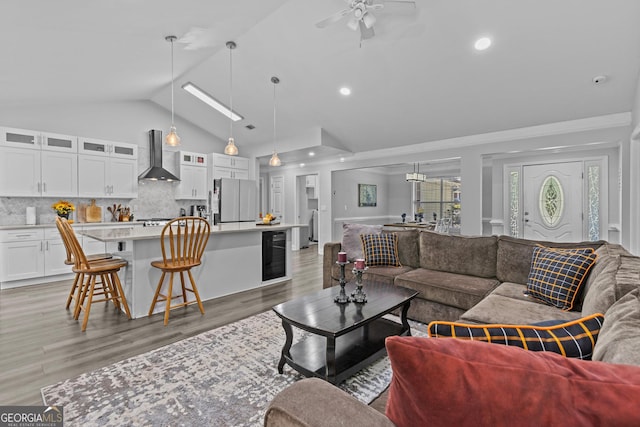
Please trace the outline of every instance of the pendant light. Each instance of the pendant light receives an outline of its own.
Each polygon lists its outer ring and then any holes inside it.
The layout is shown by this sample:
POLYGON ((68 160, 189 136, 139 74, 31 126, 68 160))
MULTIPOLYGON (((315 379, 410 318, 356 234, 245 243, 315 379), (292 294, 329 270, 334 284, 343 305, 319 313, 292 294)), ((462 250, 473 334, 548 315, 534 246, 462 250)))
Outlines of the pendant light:
POLYGON ((280 81, 276 76, 271 77, 271 81, 273 84, 273 144, 274 148, 273 150, 273 154, 269 161, 270 166, 276 167, 281 165, 281 161, 278 155, 275 147, 276 141, 276 86, 280 81))
POLYGON ((165 37, 165 40, 171 43, 171 125, 170 130, 166 137, 166 145, 175 147, 180 145, 180 138, 177 134, 176 129, 174 122, 174 67, 173 44, 177 37, 172 35, 165 37))
POLYGON ((229 55, 230 59, 229 62, 230 70, 229 74, 230 90, 230 112, 231 110, 230 119, 230 136, 228 140, 228 144, 225 146, 224 153, 233 156, 238 155, 238 149, 236 145, 233 136, 233 100, 232 69, 232 51, 236 48, 236 44, 232 41, 228 41, 226 44, 229 50, 229 55))

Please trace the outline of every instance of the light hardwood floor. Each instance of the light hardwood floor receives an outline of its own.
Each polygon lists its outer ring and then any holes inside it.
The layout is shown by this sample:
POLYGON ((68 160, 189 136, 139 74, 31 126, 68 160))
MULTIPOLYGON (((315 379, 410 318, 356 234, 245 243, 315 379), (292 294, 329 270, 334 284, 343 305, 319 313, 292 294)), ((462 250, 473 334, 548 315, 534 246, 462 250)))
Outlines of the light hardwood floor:
MULTIPOLYGON (((113 305, 97 304, 92 308, 87 331, 81 333, 79 321, 74 321, 70 311, 64 309, 71 281, 65 281, 0 291, 0 405, 42 405, 40 388, 151 350, 264 311, 279 303, 322 288, 322 257, 317 254, 317 246, 293 252, 292 281, 204 302, 205 314, 201 316, 196 305, 172 311, 168 326, 163 326, 163 313, 147 318, 128 320, 124 314, 115 312, 113 305)), ((200 288, 207 283, 197 283, 200 288)))

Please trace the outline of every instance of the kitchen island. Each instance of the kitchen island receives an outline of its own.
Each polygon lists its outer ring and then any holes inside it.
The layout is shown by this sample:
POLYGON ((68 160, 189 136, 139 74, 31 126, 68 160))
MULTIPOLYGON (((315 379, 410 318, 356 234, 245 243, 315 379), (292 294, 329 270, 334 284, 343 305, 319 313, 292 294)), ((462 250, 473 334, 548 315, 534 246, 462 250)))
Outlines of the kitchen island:
MULTIPOLYGON (((281 282, 291 279, 291 229, 301 225, 291 224, 257 225, 251 222, 212 224, 210 237, 202 259, 202 265, 191 269, 202 301, 281 282), (262 280, 263 258, 263 232, 279 232, 286 233, 285 247, 280 249, 284 251, 285 257, 284 275, 268 280, 262 280)), ((162 271, 151 266, 151 261, 162 258, 160 238, 163 227, 131 227, 125 228, 82 231, 83 235, 105 242, 118 242, 118 250, 115 254, 127 260, 129 264, 120 274, 124 290, 133 319, 147 316, 156 287, 162 271)), ((154 312, 164 312, 164 304, 158 304, 154 312)))

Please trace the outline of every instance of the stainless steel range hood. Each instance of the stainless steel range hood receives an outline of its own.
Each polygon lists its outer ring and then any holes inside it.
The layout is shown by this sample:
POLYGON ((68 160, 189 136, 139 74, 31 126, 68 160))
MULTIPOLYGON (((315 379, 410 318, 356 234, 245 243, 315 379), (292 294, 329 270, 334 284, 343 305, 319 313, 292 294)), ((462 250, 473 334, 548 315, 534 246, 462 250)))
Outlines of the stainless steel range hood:
POLYGON ((139 175, 138 180, 145 180, 180 181, 180 179, 162 167, 162 144, 163 140, 162 135, 162 131, 158 130, 149 130, 150 154, 150 167, 141 174, 139 175))

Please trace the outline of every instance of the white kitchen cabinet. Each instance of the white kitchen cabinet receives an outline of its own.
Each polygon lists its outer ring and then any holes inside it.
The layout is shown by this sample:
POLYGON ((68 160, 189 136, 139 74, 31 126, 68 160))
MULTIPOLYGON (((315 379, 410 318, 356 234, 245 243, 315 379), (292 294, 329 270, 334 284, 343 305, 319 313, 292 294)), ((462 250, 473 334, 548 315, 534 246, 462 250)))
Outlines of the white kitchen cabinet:
POLYGON ((42 229, 17 229, 13 230, 4 230, 0 232, 0 282, 6 282, 37 277, 42 277, 44 274, 44 234, 42 229))
POLYGON ((72 269, 70 265, 65 264, 67 256, 65 247, 57 228, 51 228, 49 229, 45 229, 43 246, 44 258, 44 277, 49 276, 72 273, 72 269))
POLYGON ((217 166, 226 168, 241 169, 248 170, 249 166, 249 159, 241 157, 233 156, 223 154, 213 153, 213 167, 217 166))
POLYGON ((214 179, 224 178, 241 179, 249 179, 249 175, 247 170, 229 169, 231 168, 214 167, 214 179))
POLYGON ((3 127, 1 128, 0 143, 1 145, 9 147, 28 149, 40 150, 39 137, 41 132, 21 129, 3 127))
POLYGON ((249 179, 249 159, 240 157, 224 155, 224 154, 213 153, 211 156, 212 172, 212 179, 228 178, 237 179, 249 179))
POLYGON ((98 140, 86 138, 79 138, 78 168, 78 197, 120 198, 137 198, 138 184, 137 145, 98 140))
POLYGON ((35 150, 2 146, 0 149, 0 196, 15 197, 39 197, 41 194, 41 173, 40 166, 41 152, 35 150))
POLYGON ((137 160, 132 160, 124 158, 111 158, 109 172, 110 172, 111 192, 109 197, 128 198, 136 198, 138 194, 138 165, 137 160))
POLYGON ((77 154, 58 151, 41 151, 41 175, 40 194, 44 197, 76 197, 78 189, 78 169, 77 154))
POLYGON ((180 151, 177 160, 180 177, 180 182, 177 184, 175 196, 176 200, 202 200, 206 199, 207 189, 207 156, 204 154, 180 151))
POLYGON ((9 128, 2 128, 0 143, 1 166, 0 175, 0 196, 29 197, 73 197, 77 195, 77 139, 70 136, 9 128))
POLYGON ((25 229, 4 230, 0 232, 0 282, 5 283, 19 280, 61 275, 72 273, 71 266, 66 264, 66 250, 63 242, 56 228, 45 229, 39 228, 23 228, 25 229))

